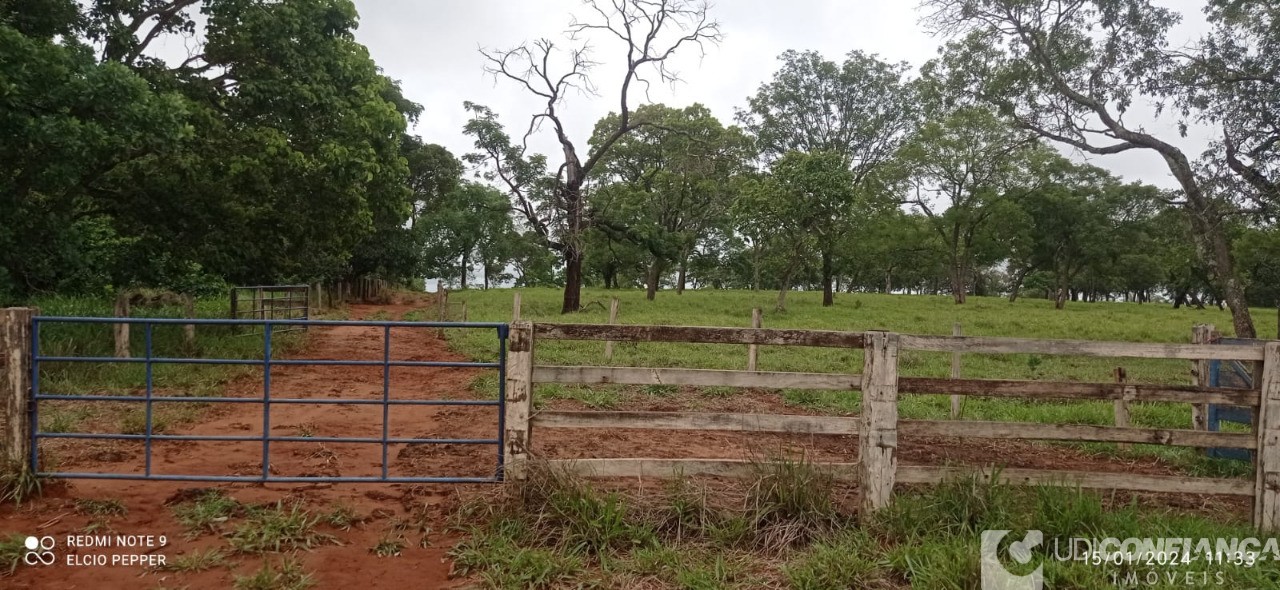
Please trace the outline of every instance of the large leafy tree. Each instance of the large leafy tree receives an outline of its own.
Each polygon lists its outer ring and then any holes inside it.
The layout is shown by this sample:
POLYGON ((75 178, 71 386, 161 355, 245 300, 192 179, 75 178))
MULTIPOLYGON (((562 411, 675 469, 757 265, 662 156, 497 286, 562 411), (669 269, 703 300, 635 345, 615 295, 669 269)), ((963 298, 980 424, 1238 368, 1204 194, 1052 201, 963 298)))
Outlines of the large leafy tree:
POLYGON ((1151 150, 1160 155, 1181 189, 1179 197, 1193 229, 1192 234, 1201 257, 1232 311, 1235 333, 1242 338, 1256 335, 1228 239, 1221 222, 1231 205, 1207 190, 1204 179, 1185 152, 1167 139, 1125 120, 1127 112, 1145 97, 1159 97, 1178 85, 1168 33, 1181 16, 1146 0, 927 0, 924 4, 933 10, 927 21, 937 31, 961 38, 948 47, 944 60, 951 75, 969 95, 993 105, 1021 127, 1061 144, 1092 154, 1106 155, 1135 150, 1151 150))
POLYGON ((592 0, 587 1, 593 19, 572 22, 568 35, 571 47, 563 53, 555 41, 546 38, 505 50, 482 51, 491 75, 516 84, 545 103, 543 109, 532 115, 525 138, 545 126, 551 128, 563 154, 549 187, 544 182, 535 187, 523 182, 527 177, 519 168, 529 167, 524 142, 517 148, 500 128, 487 109, 473 108, 475 115, 466 130, 475 136, 480 161, 487 165, 494 177, 503 180, 516 202, 516 209, 548 247, 563 256, 565 285, 562 311, 566 313, 579 310, 585 237, 591 223, 584 182, 617 141, 645 123, 633 117, 633 92, 655 81, 671 83, 679 78, 669 65, 670 58, 683 48, 720 41, 719 24, 709 19, 707 0, 613 0, 608 3, 592 0), (615 125, 583 153, 563 121, 564 98, 574 92, 596 93, 598 86, 591 78, 592 60, 588 57, 587 38, 597 34, 616 44, 626 65, 614 98, 620 104, 615 125), (554 62, 566 57, 568 65, 562 71, 554 71, 554 62))
POLYGON ((463 182, 428 209, 415 227, 415 231, 421 233, 425 251, 426 270, 433 275, 448 279, 455 279, 460 288, 466 289, 472 269, 479 264, 486 289, 491 282, 499 279, 507 263, 512 257, 513 244, 517 239, 509 213, 509 202, 502 192, 488 185, 472 182, 463 182))
POLYGON ((80 37, 82 21, 77 7, 71 2, 44 1, 0 4, 0 131, 6 138, 0 145, 0 254, 0 299, 15 300, 35 291, 80 289, 113 284, 128 269, 146 275, 160 260, 124 259, 126 251, 137 247, 142 237, 123 235, 111 215, 118 208, 115 179, 124 167, 141 159, 170 155, 191 137, 189 106, 179 93, 155 89, 143 77, 120 63, 98 61, 89 45, 80 37))
POLYGON ((20 220, 0 230, 10 291, 20 294, 47 289, 92 291, 142 284, 183 289, 218 281, 306 280, 369 272, 400 274, 411 266, 401 241, 412 207, 402 140, 406 122, 418 109, 382 74, 353 36, 357 14, 348 0, 285 0, 281 2, 166 0, 86 3, 30 0, 0 4, 0 68, 4 68, 3 123, 10 138, 3 161, 4 217, 20 220), (201 40, 187 59, 173 64, 148 55, 149 46, 172 35, 201 40), (17 256, 19 243, 49 244, 17 256), (193 16, 197 9, 205 14, 201 27, 193 16))
POLYGON ((820 248, 820 244, 831 239, 828 222, 831 218, 845 218, 859 214, 868 215, 872 204, 859 200, 851 174, 841 154, 819 151, 810 153, 789 152, 772 164, 769 175, 749 189, 735 205, 745 233, 758 239, 781 264, 777 274, 779 290, 776 309, 785 310, 785 296, 793 285, 798 272, 810 262, 811 255, 820 248))
POLYGON ((1029 134, 1013 129, 987 109, 979 106, 963 106, 924 124, 902 151, 902 165, 912 171, 911 195, 906 202, 926 217, 947 253, 951 291, 955 303, 963 305, 970 287, 971 275, 981 252, 994 235, 988 231, 1003 218, 1000 212, 1016 208, 1010 199, 1035 189, 1031 169, 1036 158, 1044 156, 1043 149, 1029 134))
MULTIPOLYGON (((903 80, 906 64, 891 64, 859 51, 850 52, 841 65, 825 60, 816 52, 787 51, 780 58, 783 66, 748 101, 748 108, 738 112, 739 121, 755 136, 758 148, 766 160, 774 160, 791 151, 810 152, 820 151, 837 156, 851 172, 850 180, 856 193, 864 199, 874 198, 885 191, 887 165, 914 124, 917 111, 914 88, 903 80)), ((817 244, 822 260, 823 306, 833 305, 833 279, 839 270, 838 257, 843 236, 858 230, 853 219, 838 214, 817 224, 823 238, 817 244)), ((832 210, 839 213, 847 209, 832 210)))
MULTIPOLYGON (((615 238, 633 242, 648 252, 649 262, 646 275, 647 297, 653 300, 662 274, 674 264, 678 267, 676 286, 678 292, 683 290, 689 257, 714 228, 726 226, 729 209, 736 195, 731 187, 731 179, 747 166, 749 141, 736 127, 725 128, 704 106, 697 104, 681 109, 656 104, 641 106, 634 116, 647 124, 617 142, 597 168, 594 176, 601 185, 593 202, 593 215, 600 230, 615 238)), ((617 125, 615 112, 599 121, 592 144, 603 140, 617 125)))

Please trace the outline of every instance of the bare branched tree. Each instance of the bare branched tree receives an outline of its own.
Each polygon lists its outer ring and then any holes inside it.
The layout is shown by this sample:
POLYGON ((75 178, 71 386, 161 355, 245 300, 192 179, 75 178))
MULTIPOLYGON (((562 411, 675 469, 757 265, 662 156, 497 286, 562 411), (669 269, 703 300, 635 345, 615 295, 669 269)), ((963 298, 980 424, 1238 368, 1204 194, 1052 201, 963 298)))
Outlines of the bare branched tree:
MULTIPOLYGON (((672 84, 680 79, 668 60, 684 47, 694 47, 703 52, 707 43, 718 43, 722 37, 718 23, 708 19, 709 3, 705 0, 591 0, 586 3, 593 14, 589 20, 573 20, 566 34, 570 47, 563 51, 550 39, 542 39, 505 50, 481 50, 487 61, 486 71, 500 79, 510 80, 546 102, 542 110, 532 115, 521 146, 514 155, 522 159, 529 137, 549 124, 564 154, 547 195, 552 207, 537 207, 530 202, 534 188, 518 181, 518 176, 502 169, 512 158, 491 157, 485 162, 514 195, 515 209, 551 249, 563 256, 566 281, 562 311, 566 313, 580 309, 584 233, 590 223, 583 187, 587 176, 618 139, 646 123, 633 117, 632 91, 642 86, 645 96, 652 82, 672 84), (618 122, 599 144, 590 145, 584 159, 564 123, 562 107, 568 94, 576 92, 594 97, 602 94, 589 74, 597 63, 589 57, 588 38, 599 36, 620 43, 625 50, 626 70, 617 88, 618 122), (567 65, 555 66, 567 56, 567 65)), ((502 155, 505 150, 482 146, 482 151, 502 155)))

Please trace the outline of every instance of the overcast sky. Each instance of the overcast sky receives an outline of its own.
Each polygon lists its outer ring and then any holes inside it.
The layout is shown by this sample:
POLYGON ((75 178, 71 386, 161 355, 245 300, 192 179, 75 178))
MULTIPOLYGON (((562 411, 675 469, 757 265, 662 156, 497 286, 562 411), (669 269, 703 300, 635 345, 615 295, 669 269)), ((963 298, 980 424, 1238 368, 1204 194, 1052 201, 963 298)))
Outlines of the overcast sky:
MULTIPOLYGON (((468 117, 462 103, 468 100, 491 107, 517 139, 542 106, 518 85, 486 75, 480 49, 504 49, 544 37, 569 46, 564 34, 575 13, 585 19, 593 13, 579 0, 354 0, 361 18, 356 36, 388 76, 401 81, 406 96, 425 107, 414 132, 428 142, 444 145, 459 157, 473 150, 472 140, 461 132, 468 117)), ((734 112, 777 70, 777 56, 788 49, 818 51, 829 60, 840 61, 850 50, 861 50, 891 61, 906 61, 915 69, 936 55, 942 40, 930 36, 920 25, 916 0, 721 0, 710 10, 725 37, 719 45, 708 45, 704 56, 694 47, 685 48, 671 61, 683 80, 672 86, 654 84, 648 98, 676 107, 702 102, 725 124, 734 124, 734 112)), ((625 49, 617 39, 600 36, 592 39, 592 58, 599 62, 592 75, 600 96, 570 95, 560 111, 582 154, 595 121, 616 107, 625 49)), ((1176 185, 1160 157, 1148 150, 1135 150, 1115 156, 1090 156, 1086 159, 1125 177, 1171 188, 1176 185)), ((1205 130, 1193 128, 1188 139, 1178 138, 1174 120, 1136 116, 1154 111, 1139 104, 1125 117, 1128 124, 1141 126, 1182 147, 1192 159, 1200 155, 1211 135, 1205 130)), ((1195 40, 1206 29, 1201 11, 1205 0, 1154 0, 1180 12, 1185 20, 1173 33, 1175 45, 1195 40)), ((162 57, 181 60, 189 53, 181 39, 162 40, 155 49, 162 57)), ((559 150, 548 129, 530 141, 533 150, 554 157, 559 150)), ((633 92, 632 105, 645 101, 643 94, 633 92)))
MULTIPOLYGON (((401 81, 407 97, 425 106, 415 132, 427 141, 442 144, 459 156, 473 149, 470 139, 461 132, 467 116, 461 104, 468 99, 491 107, 517 138, 540 105, 515 84, 485 75, 479 48, 501 49, 543 37, 566 43, 563 34, 573 15, 591 15, 579 0, 474 0, 423 2, 415 0, 356 0, 361 17, 357 36, 388 75, 401 81)), ((913 0, 722 0, 712 8, 712 17, 719 22, 725 39, 717 46, 708 46, 705 57, 695 50, 683 53, 674 63, 684 80, 673 87, 654 85, 650 98, 676 107, 701 102, 725 123, 733 123, 734 110, 777 70, 777 56, 787 49, 815 50, 834 61, 855 48, 918 67, 934 56, 941 41, 928 35, 917 22, 920 15, 913 0)), ((601 95, 597 97, 571 95, 563 110, 566 124, 583 152, 594 122, 616 106, 617 88, 621 75, 619 41, 597 36, 592 57, 601 62, 593 75, 601 95)), ((1175 184, 1158 155, 1144 149, 1120 155, 1091 157, 1090 161, 1129 178, 1169 187, 1175 184)), ((1174 32, 1176 42, 1193 40, 1204 27, 1200 10, 1203 0, 1170 0, 1163 3, 1182 12, 1185 23, 1174 32)), ((1191 138, 1179 141, 1193 158, 1203 150, 1206 133, 1193 131, 1191 138)), ((1148 120, 1144 125, 1167 139, 1176 138, 1172 121, 1148 120)), ((536 150, 553 156, 557 150, 548 130, 531 143, 536 150)))

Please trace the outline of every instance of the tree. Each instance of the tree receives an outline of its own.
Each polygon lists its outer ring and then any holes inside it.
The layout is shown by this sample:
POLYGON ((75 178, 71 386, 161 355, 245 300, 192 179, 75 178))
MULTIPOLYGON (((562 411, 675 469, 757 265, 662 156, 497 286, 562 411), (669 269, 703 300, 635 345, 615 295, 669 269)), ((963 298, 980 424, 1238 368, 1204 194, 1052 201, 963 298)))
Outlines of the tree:
POLYGON ((1125 115, 1136 100, 1172 86, 1168 32, 1180 17, 1170 10, 1154 6, 1147 0, 1053 0, 1031 3, 1021 0, 926 0, 935 12, 926 20, 937 32, 964 37, 949 46, 944 58, 950 72, 972 96, 993 105, 1024 129, 1087 153, 1105 155, 1146 148, 1160 154, 1181 188, 1180 198, 1190 220, 1197 249, 1231 309, 1235 331, 1238 337, 1252 338, 1256 335, 1228 240, 1219 223, 1229 206, 1206 192, 1192 162, 1181 149, 1154 134, 1125 122, 1125 115))
POLYGON ((504 194, 495 188, 475 182, 463 182, 426 211, 415 229, 422 233, 427 271, 444 279, 456 279, 460 289, 467 289, 470 273, 475 263, 480 262, 485 288, 502 272, 511 256, 511 243, 516 240, 509 213, 509 202, 504 194))
MULTIPOLYGON (((852 174, 839 154, 819 151, 811 153, 789 152, 774 162, 767 177, 737 203, 739 218, 746 218, 757 231, 749 231, 752 235, 763 236, 767 227, 768 242, 781 261, 777 310, 785 310, 785 296, 792 286, 797 272, 813 252, 825 250, 824 242, 832 243, 829 220, 851 218, 858 210, 870 208, 859 200, 852 181, 852 174)), ((829 258, 823 256, 824 272, 829 258)))
POLYGON ((1183 115, 1200 123, 1221 127, 1221 140, 1205 156, 1235 173, 1250 190, 1238 191, 1263 212, 1273 215, 1280 211, 1280 109, 1275 108, 1280 102, 1280 12, 1272 2, 1247 2, 1236 0, 1210 0, 1205 10, 1213 29, 1189 50, 1170 53, 1178 65, 1174 71, 1175 83, 1156 90, 1175 97, 1183 115))
MULTIPOLYGON (((723 225, 735 196, 729 180, 745 167, 749 145, 747 138, 736 128, 724 128, 705 106, 697 104, 680 110, 656 104, 641 106, 634 117, 648 124, 619 139, 592 175, 600 184, 593 202, 592 216, 598 229, 616 238, 633 242, 648 252, 649 262, 646 276, 647 298, 653 300, 663 273, 673 265, 677 265, 676 291, 683 292, 689 256, 714 226, 723 225)), ((598 123, 592 146, 616 128, 616 114, 609 114, 598 123)))
POLYGON ((902 154, 903 166, 913 171, 913 196, 906 201, 927 217, 934 231, 942 241, 948 257, 950 284, 954 302, 961 305, 965 302, 977 251, 988 236, 985 232, 1000 211, 1011 207, 1010 195, 1030 190, 1028 169, 1039 146, 1028 134, 1011 128, 987 109, 974 106, 964 106, 925 124, 904 148, 902 154))
MULTIPOLYGON (((852 172, 851 181, 863 200, 875 198, 885 191, 885 165, 893 156, 914 123, 916 113, 913 88, 902 80, 907 64, 891 64, 859 51, 852 51, 840 65, 825 60, 816 52, 787 51, 779 57, 783 64, 770 82, 762 85, 754 96, 748 99, 748 109, 739 111, 738 118, 756 138, 758 148, 767 160, 774 160, 791 151, 810 152, 821 151, 838 156, 852 172)), ((833 277, 837 273, 836 246, 847 233, 856 229, 848 218, 831 218, 828 222, 819 224, 823 237, 819 244, 822 260, 823 306, 833 305, 833 277)))
POLYGON ((652 77, 669 84, 679 79, 667 62, 683 46, 699 46, 720 41, 719 23, 709 20, 707 0, 613 0, 604 8, 599 0, 588 0, 596 20, 573 22, 569 28, 568 41, 578 44, 567 51, 568 65, 563 72, 553 72, 552 61, 562 55, 554 41, 545 38, 507 50, 481 51, 488 63, 486 70, 497 78, 509 80, 546 102, 543 109, 531 117, 525 140, 545 124, 551 127, 564 155, 549 190, 539 191, 525 182, 534 180, 518 169, 529 166, 531 160, 525 158, 525 143, 517 149, 501 129, 493 130, 496 120, 486 109, 476 111, 467 131, 476 136, 480 154, 474 161, 484 162, 494 176, 503 180, 516 202, 516 209, 546 245, 564 258, 565 288, 562 309, 563 314, 580 309, 584 236, 591 223, 584 185, 590 173, 618 140, 645 123, 632 117, 631 95, 635 85, 649 86, 652 77), (625 71, 617 91, 619 107, 616 125, 582 156, 564 123, 561 110, 566 94, 575 91, 595 93, 596 87, 589 74, 595 63, 589 58, 585 37, 597 33, 620 42, 624 49, 625 71))
POLYGON ((1030 266, 1050 273, 1053 278, 1055 308, 1062 310, 1077 277, 1086 269, 1103 267, 1108 259, 1116 257, 1118 248, 1117 220, 1112 211, 1119 207, 1120 183, 1106 171, 1092 166, 1077 166, 1062 158, 1057 158, 1049 164, 1051 181, 1041 185, 1038 190, 1019 199, 1019 204, 1028 214, 1032 239, 1030 266))
POLYGON ((228 281, 300 281, 374 272, 399 275, 416 265, 404 226, 412 211, 401 144, 406 123, 420 108, 404 98, 396 84, 381 74, 363 46, 355 42, 356 9, 347 0, 285 0, 281 2, 168 0, 78 3, 55 0, 30 0, 0 4, 0 75, 5 81, 0 118, 6 136, 0 178, 15 182, 1 196, 0 261, 18 296, 45 289, 92 292, 142 285, 182 289, 228 281), (159 39, 195 37, 203 33, 188 59, 172 64, 147 54, 159 39), (24 243, 53 245, 20 259, 8 257, 24 243), (197 25, 197 8, 207 17, 197 25))

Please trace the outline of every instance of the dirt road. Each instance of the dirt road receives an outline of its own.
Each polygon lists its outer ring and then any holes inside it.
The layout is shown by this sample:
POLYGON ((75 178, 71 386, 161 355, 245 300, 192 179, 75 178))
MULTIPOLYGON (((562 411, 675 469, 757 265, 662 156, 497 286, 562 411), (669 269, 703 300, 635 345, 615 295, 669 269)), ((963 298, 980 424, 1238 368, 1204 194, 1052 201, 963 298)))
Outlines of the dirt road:
MULTIPOLYGON (((99 555, 146 552, 136 549, 67 546, 67 537, 86 534, 165 535, 169 544, 150 553, 165 556, 167 563, 193 552, 228 546, 225 537, 214 532, 188 540, 170 505, 202 488, 218 488, 242 504, 299 503, 318 517, 345 506, 363 521, 346 531, 321 522, 316 529, 337 541, 296 555, 303 567, 313 573, 317 588, 456 588, 445 553, 454 540, 446 533, 446 510, 464 485, 356 484, 213 484, 178 482, 74 480, 49 486, 43 499, 18 507, 0 507, 0 529, 3 533, 54 537, 56 564, 20 568, 13 576, 0 579, 3 588, 113 589, 156 588, 230 588, 236 576, 252 574, 266 561, 279 563, 279 555, 231 554, 228 566, 201 572, 177 572, 139 566, 90 566, 99 555), (128 510, 125 516, 103 518, 84 513, 83 499, 118 500, 128 510), (379 557, 370 552, 383 538, 402 538, 405 546, 398 557, 379 557), (427 547, 418 546, 426 528, 427 547)), ((278 442, 271 447, 271 471, 277 475, 372 476, 381 472, 381 447, 377 444, 278 442)), ((273 397, 382 399, 382 368, 374 366, 276 366, 271 371, 273 397)), ((271 408, 271 432, 278 436, 381 437, 382 406, 280 404, 271 408)), ((261 473, 261 443, 180 441, 154 444, 154 473, 249 475, 261 473)), ((391 413, 391 438, 496 438, 497 407, 394 406, 391 413)), ((390 475, 485 477, 495 469, 497 448, 491 445, 392 445, 389 451, 390 475)), ((381 327, 313 327, 304 350, 293 358, 381 360, 384 352, 381 327)), ((390 394, 393 399, 435 399, 468 397, 468 386, 480 369, 400 367, 392 369, 390 394)), ((60 445, 58 469, 66 471, 139 471, 143 460, 140 444, 76 441, 76 445, 60 445)), ((211 408, 208 419, 181 432, 192 434, 261 435, 263 424, 261 404, 237 404, 211 408)), ((392 360, 462 360, 431 329, 392 328, 392 360)), ((413 305, 351 306, 351 318, 400 317, 413 305)), ((261 397, 261 375, 230 382, 228 395, 261 397)), ((223 527, 228 534, 237 524, 234 518, 223 527)))

